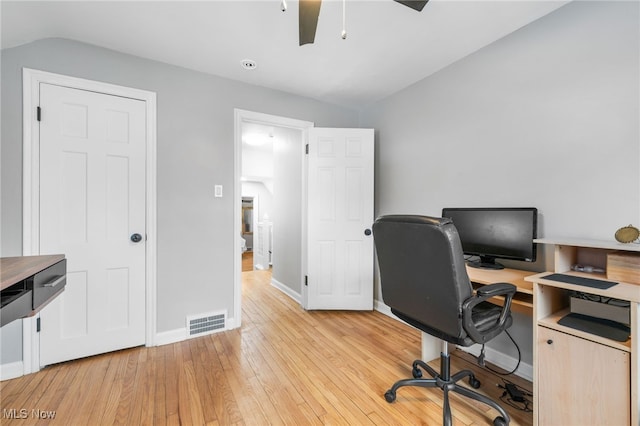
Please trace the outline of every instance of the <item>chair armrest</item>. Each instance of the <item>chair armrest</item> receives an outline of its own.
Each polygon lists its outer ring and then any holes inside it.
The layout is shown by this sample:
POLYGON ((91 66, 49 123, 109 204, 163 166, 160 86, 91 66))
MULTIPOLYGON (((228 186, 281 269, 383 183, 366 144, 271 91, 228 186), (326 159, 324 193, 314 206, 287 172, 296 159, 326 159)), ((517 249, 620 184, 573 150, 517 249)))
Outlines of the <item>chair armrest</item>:
POLYGON ((496 283, 494 284, 486 285, 477 289, 476 292, 477 296, 482 297, 488 296, 490 298, 499 295, 505 295, 505 296, 509 294, 513 295, 517 292, 517 287, 512 284, 506 283, 496 283))
POLYGON ((506 283, 496 283, 481 287, 476 292, 476 294, 465 301, 462 306, 463 322, 464 329, 471 338, 478 343, 485 343, 500 333, 506 328, 505 325, 510 314, 510 309, 512 300, 518 288, 512 284, 506 283), (504 296, 505 300, 498 321, 492 326, 484 330, 479 330, 474 323, 472 316, 474 307, 479 304, 495 296, 504 296))

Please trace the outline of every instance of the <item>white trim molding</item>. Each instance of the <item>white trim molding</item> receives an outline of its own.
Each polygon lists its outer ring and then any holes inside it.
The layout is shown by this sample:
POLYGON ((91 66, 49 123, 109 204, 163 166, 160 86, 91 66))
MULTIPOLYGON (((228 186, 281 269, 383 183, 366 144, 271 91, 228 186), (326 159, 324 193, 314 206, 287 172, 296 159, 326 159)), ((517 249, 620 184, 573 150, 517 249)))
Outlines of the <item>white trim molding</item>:
POLYGON ((295 301, 299 303, 301 302, 301 294, 294 291, 289 287, 275 279, 271 278, 271 285, 280 291, 288 296, 295 301))
MULTIPOLYGON (((156 341, 157 277, 157 168, 156 93, 148 91, 42 71, 24 68, 23 75, 23 255, 40 255, 39 240, 39 125, 36 117, 40 96, 40 87, 42 83, 130 98, 144 101, 146 106, 146 246, 146 298, 145 302, 146 316, 145 346, 154 346, 156 341)), ((24 375, 39 370, 39 354, 38 341, 30 324, 23 324, 23 353, 24 375)))
POLYGON ((23 376, 24 367, 22 361, 18 361, 13 363, 1 364, 0 367, 0 381, 3 381, 23 376))

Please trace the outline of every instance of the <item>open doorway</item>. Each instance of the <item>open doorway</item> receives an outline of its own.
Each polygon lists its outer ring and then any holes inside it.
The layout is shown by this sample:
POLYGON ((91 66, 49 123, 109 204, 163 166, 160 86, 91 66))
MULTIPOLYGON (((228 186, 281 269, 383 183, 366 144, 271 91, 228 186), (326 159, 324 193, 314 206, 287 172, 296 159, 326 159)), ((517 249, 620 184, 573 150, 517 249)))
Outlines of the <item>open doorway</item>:
POLYGON ((242 254, 242 272, 251 271, 255 269, 254 260, 254 231, 255 227, 253 218, 254 204, 254 198, 250 196, 245 196, 245 183, 243 180, 242 211, 242 223, 241 232, 242 254))
POLYGON ((242 171, 241 175, 242 219, 241 233, 243 248, 243 272, 250 270, 267 270, 272 269, 275 257, 276 265, 272 283, 293 289, 298 284, 301 274, 302 215, 303 193, 302 183, 304 155, 302 132, 300 130, 254 123, 242 123, 242 171), (252 265, 248 268, 249 258, 253 259, 252 265), (274 256, 274 244, 278 249, 274 256), (274 228, 279 230, 274 236, 274 228))
POLYGON ((276 135, 274 127, 256 123, 243 123, 241 127, 242 135, 241 187, 242 207, 241 218, 242 268, 243 272, 254 270, 266 270, 271 268, 272 264, 271 255, 273 251, 272 243, 274 184, 274 163, 276 156, 274 152, 276 135))
MULTIPOLYGON (((306 174, 304 158, 304 148, 307 131, 314 123, 242 110, 235 110, 235 190, 236 198, 235 229, 243 231, 243 198, 252 198, 252 237, 253 269, 272 268, 272 284, 296 300, 300 300, 306 259, 306 236, 304 231, 306 224, 306 208, 305 204, 306 174)), ((241 301, 242 241, 244 237, 241 231, 236 233, 234 309, 237 323, 240 327, 241 301)))

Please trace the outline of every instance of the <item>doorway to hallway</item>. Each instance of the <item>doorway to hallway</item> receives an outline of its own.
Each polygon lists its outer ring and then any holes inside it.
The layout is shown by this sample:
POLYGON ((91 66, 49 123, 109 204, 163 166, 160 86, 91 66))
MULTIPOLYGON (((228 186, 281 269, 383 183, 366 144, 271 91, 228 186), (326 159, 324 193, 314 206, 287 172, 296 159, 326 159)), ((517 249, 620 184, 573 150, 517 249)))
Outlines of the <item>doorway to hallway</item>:
POLYGON ((235 216, 237 233, 234 270, 235 274, 234 311, 241 314, 241 276, 243 260, 242 244, 245 239, 243 235, 243 197, 253 197, 252 222, 253 269, 273 269, 271 283, 296 300, 300 300, 301 287, 303 280, 304 260, 306 256, 304 234, 304 190, 306 183, 304 168, 304 136, 307 129, 312 128, 314 123, 242 110, 235 110, 235 145, 236 161, 235 174, 236 212, 235 216))

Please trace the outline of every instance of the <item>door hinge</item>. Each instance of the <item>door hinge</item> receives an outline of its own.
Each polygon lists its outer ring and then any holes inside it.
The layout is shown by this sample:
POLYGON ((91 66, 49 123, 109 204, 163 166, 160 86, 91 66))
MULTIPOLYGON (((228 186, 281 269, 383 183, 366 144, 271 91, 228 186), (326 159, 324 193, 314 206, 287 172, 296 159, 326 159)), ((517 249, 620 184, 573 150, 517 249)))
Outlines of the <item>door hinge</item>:
POLYGON ((39 106, 37 106, 37 121, 41 122, 41 107, 39 106))
POLYGON ((305 154, 307 154, 308 156, 309 152, 309 144, 306 144, 305 147, 305 154))
POLYGON ((40 332, 41 330, 41 319, 39 316, 36 320, 36 332, 40 332))
POLYGON ((305 275, 304 280, 304 285, 307 286, 308 286, 308 277, 309 276, 305 275))

